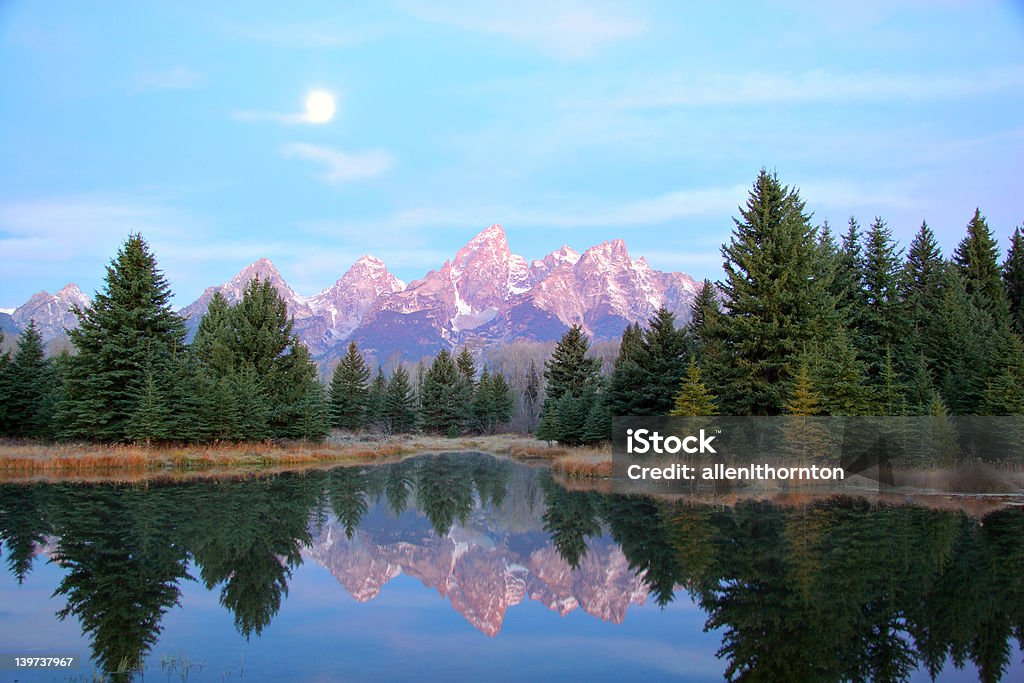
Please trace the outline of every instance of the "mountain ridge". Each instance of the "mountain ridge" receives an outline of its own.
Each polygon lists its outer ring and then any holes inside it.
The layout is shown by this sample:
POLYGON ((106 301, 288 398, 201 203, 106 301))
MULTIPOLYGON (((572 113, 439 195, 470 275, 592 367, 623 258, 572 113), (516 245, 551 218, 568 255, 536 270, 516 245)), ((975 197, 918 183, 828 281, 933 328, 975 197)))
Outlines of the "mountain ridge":
MULTIPOLYGON (((310 297, 296 293, 271 261, 264 257, 244 267, 225 283, 208 287, 195 301, 179 309, 192 335, 215 292, 220 292, 231 304, 239 300, 246 285, 255 277, 270 281, 286 303, 290 315, 294 317, 296 333, 316 357, 324 361, 338 355, 347 341, 355 341, 380 363, 395 356, 412 360, 466 344, 474 348, 520 341, 556 341, 572 324, 579 324, 595 340, 614 340, 631 322, 647 320, 661 305, 675 313, 680 324, 687 322, 700 285, 686 273, 654 271, 643 257, 632 259, 622 239, 607 240, 580 253, 566 245, 532 262, 512 252, 501 224, 493 224, 476 235, 439 267, 406 284, 389 271, 383 260, 364 254, 333 284, 310 297)), ((21 329, 34 317, 46 340, 59 336, 77 323, 72 308, 89 304, 89 299, 71 283, 54 295, 42 291, 11 313, 11 321, 21 329)))

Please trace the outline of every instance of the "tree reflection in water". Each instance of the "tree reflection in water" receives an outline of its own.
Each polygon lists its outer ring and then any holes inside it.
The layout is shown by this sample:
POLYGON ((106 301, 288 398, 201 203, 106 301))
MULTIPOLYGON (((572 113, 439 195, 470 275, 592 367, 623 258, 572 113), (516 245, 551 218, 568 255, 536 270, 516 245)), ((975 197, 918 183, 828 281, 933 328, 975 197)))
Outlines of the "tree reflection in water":
POLYGON ((492 528, 517 533, 555 551, 577 577, 593 545, 602 539, 618 548, 656 603, 665 606, 686 593, 707 613, 705 629, 721 629, 720 651, 729 680, 905 680, 919 667, 935 677, 950 659, 957 667, 973 662, 983 681, 997 681, 1010 663, 1012 641, 1024 638, 1024 510, 1005 509, 978 520, 959 512, 873 504, 857 498, 832 498, 789 509, 758 501, 716 506, 565 490, 544 471, 477 454, 428 455, 389 465, 236 480, 138 486, 54 484, 0 485, 0 532, 9 571, 21 582, 29 575, 37 548, 47 542, 65 573, 56 593, 67 601, 57 617, 75 616, 90 640, 95 664, 111 672, 141 663, 159 639, 163 614, 178 604, 191 560, 205 588, 216 591, 243 636, 259 635, 280 610, 290 580, 330 510, 349 539, 370 519, 424 518, 436 540, 465 525, 472 515, 484 515, 492 528))

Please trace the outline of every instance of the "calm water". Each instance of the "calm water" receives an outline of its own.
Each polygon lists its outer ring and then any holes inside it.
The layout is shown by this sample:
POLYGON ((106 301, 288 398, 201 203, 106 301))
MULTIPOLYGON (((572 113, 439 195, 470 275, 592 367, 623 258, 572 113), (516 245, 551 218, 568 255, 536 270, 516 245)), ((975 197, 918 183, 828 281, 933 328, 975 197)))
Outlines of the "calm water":
POLYGON ((369 680, 677 679, 700 680, 1024 680, 1019 642, 1024 636, 1024 510, 1004 510, 977 521, 959 513, 840 500, 796 510, 750 502, 730 507, 700 506, 564 490, 544 471, 473 453, 418 457, 399 464, 247 480, 140 486, 86 485, 0 485, 0 532, 6 569, 0 579, 0 652, 79 655, 87 661, 73 674, 0 671, 0 680, 92 679, 98 673, 141 660, 142 673, 111 678, 154 681, 369 680))

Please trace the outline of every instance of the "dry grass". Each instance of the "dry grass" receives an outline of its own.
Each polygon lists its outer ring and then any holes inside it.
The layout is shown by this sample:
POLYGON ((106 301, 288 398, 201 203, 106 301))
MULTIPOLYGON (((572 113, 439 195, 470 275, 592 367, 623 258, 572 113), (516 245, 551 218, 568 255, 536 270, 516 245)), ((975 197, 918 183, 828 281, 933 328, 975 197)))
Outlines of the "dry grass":
POLYGON ((547 445, 535 439, 509 434, 454 438, 425 435, 405 435, 379 439, 336 431, 323 443, 301 442, 222 443, 199 445, 153 445, 68 443, 54 444, 8 441, 0 441, 0 480, 52 479, 73 480, 115 480, 122 481, 169 477, 180 478, 181 474, 203 472, 205 476, 234 475, 256 471, 282 471, 341 464, 387 461, 418 453, 462 451, 481 451, 523 459, 551 462, 566 472, 578 472, 577 476, 607 476, 582 474, 588 461, 597 457, 607 459, 610 473, 610 449, 574 449, 547 445))

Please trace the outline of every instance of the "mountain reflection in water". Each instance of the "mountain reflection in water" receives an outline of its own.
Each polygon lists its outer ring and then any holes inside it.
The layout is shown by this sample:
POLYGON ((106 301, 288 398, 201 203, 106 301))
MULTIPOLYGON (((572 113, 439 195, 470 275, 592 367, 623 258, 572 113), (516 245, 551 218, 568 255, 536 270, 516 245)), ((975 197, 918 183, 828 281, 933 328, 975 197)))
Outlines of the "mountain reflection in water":
MULTIPOLYGON (((216 593, 242 636, 257 639, 283 608, 295 570, 306 561, 321 566, 358 602, 374 602, 402 574, 442 597, 477 630, 500 641, 503 623, 513 607, 530 602, 563 615, 578 611, 618 628, 633 606, 693 601, 705 614, 705 630, 714 630, 724 677, 736 680, 910 680, 916 672, 933 677, 965 666, 986 682, 1020 674, 1019 650, 1024 634, 1024 510, 1007 508, 977 520, 960 512, 876 505, 855 498, 838 498, 789 509, 758 501, 716 506, 565 490, 547 472, 475 453, 422 456, 394 464, 248 479, 141 485, 0 484, 0 535, 6 567, 19 584, 30 585, 42 551, 60 568, 58 620, 75 619, 88 639, 94 664, 108 673, 132 667, 157 650, 166 613, 179 607, 183 587, 195 582, 216 593)), ((0 611, 0 640, 24 627, 12 616, 0 611)), ((666 629, 679 628, 674 609, 657 614, 666 629)), ((17 587, 3 592, 4 600, 18 599, 17 587)), ((263 642, 287 652, 289 642, 263 642)))

